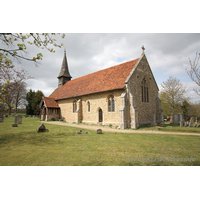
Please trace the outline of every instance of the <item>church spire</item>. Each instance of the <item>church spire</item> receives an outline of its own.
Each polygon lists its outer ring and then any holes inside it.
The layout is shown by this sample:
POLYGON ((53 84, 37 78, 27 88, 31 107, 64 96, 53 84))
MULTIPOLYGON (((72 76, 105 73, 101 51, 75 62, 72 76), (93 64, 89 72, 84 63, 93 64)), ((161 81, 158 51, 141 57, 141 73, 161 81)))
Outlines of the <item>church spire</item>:
POLYGON ((72 77, 71 76, 69 72, 67 60, 66 53, 66 47, 64 50, 64 55, 62 64, 61 69, 61 70, 58 77, 57 76, 58 80, 58 87, 60 87, 64 85, 67 81, 71 80, 72 77))

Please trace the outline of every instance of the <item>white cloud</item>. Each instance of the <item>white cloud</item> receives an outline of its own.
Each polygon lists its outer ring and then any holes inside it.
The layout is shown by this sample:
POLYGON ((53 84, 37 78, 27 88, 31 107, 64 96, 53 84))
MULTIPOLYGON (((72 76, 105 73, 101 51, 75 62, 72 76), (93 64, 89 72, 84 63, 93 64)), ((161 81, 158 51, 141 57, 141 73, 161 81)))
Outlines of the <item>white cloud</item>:
MULTIPOLYGON (((128 61, 138 58, 142 54, 141 46, 144 45, 146 49, 145 53, 153 72, 156 74, 155 79, 159 80, 158 85, 162 83, 160 81, 166 81, 170 75, 177 77, 183 82, 191 82, 185 71, 186 66, 189 64, 188 57, 195 56, 196 51, 200 51, 200 42, 199 40, 200 34, 124 34, 75 34, 71 33, 66 35, 65 39, 58 38, 58 43, 63 42, 67 49, 67 56, 70 74, 74 78, 76 78, 84 75, 128 61)), ((46 94, 50 94, 57 86, 57 77, 60 71, 64 53, 64 50, 57 48, 55 53, 51 53, 45 50, 38 49, 28 45, 28 50, 32 56, 40 52, 44 55, 43 59, 38 67, 35 67, 33 63, 27 62, 22 62, 22 65, 36 81, 33 85, 32 81, 28 83, 29 88, 44 90, 46 94)))

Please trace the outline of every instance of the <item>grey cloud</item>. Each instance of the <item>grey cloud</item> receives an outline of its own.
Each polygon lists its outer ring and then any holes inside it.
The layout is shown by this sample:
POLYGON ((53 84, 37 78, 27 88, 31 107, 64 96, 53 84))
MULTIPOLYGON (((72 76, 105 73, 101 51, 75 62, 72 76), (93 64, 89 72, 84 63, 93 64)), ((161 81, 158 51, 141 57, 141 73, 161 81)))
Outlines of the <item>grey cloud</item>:
MULTIPOLYGON (((68 33, 64 39, 61 39, 58 35, 57 40, 58 43, 62 42, 66 46, 69 69, 71 76, 75 78, 91 73, 104 68, 113 66, 113 65, 140 57, 142 51, 140 46, 144 45, 146 49, 145 52, 146 54, 153 72, 162 70, 160 76, 166 73, 170 75, 186 73, 183 69, 188 63, 188 57, 193 56, 200 48, 200 34, 195 33, 193 34, 188 33, 180 34, 179 33, 175 34, 147 33, 143 34, 137 33, 115 33, 111 34, 107 33, 95 34, 68 33)), ((55 47, 56 53, 51 53, 46 50, 42 50, 32 46, 27 46, 30 56, 35 55, 40 52, 44 55, 43 59, 38 67, 35 67, 33 63, 22 61, 22 65, 36 80, 45 82, 48 87, 55 88, 57 87, 57 77, 60 71, 61 66, 64 53, 64 49, 56 48, 55 47)), ((187 80, 189 82, 189 76, 187 80)), ((180 81, 186 81, 185 79, 180 81)))

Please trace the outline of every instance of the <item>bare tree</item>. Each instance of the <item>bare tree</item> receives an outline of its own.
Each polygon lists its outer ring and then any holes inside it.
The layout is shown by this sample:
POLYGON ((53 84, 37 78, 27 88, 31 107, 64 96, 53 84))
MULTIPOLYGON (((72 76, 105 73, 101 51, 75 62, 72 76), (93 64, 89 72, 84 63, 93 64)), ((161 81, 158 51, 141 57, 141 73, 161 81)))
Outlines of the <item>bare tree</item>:
POLYGON ((25 102, 26 96, 26 85, 27 87, 26 80, 33 78, 28 75, 27 71, 22 68, 19 70, 14 69, 16 68, 12 68, 5 66, 2 68, 0 68, 0 86, 1 86, 0 90, 5 90, 6 92, 4 103, 9 111, 10 114, 13 107, 15 107, 15 112, 17 112, 17 108, 25 102), (4 87, 4 83, 6 80, 10 83, 4 87))
POLYGON ((164 113, 164 114, 169 115, 176 112, 181 112, 181 106, 184 100, 188 100, 190 98, 186 96, 187 90, 186 92, 186 88, 180 81, 180 80, 171 76, 170 75, 169 79, 161 84, 162 89, 161 90, 160 95, 161 103, 164 113))
MULTIPOLYGON (((45 49, 51 52, 55 52, 54 47, 58 47, 60 48, 64 45, 62 44, 57 44, 55 38, 56 34, 54 33, 0 33, 0 42, 1 40, 0 47, 0 73, 2 69, 7 67, 12 68, 14 67, 13 62, 14 59, 18 61, 19 62, 22 60, 33 61, 36 65, 40 64, 37 61, 42 60, 43 56, 41 52, 31 58, 28 54, 27 46, 32 45, 42 49, 45 49)), ((2 85, 2 81, 0 84, 0 102, 1 108, 6 108, 4 105, 6 101, 6 99, 9 94, 7 88, 9 84, 9 80, 5 80, 5 81, 2 85)), ((61 37, 64 38, 66 34, 62 34, 61 37)))
MULTIPOLYGON (((189 57, 189 61, 190 67, 188 68, 186 68, 187 73, 192 80, 193 81, 199 86, 200 86, 200 64, 199 66, 200 53, 196 53, 196 56, 193 62, 192 62, 190 58, 189 57)), ((200 95, 200 89, 194 89, 195 92, 199 95, 200 95)))

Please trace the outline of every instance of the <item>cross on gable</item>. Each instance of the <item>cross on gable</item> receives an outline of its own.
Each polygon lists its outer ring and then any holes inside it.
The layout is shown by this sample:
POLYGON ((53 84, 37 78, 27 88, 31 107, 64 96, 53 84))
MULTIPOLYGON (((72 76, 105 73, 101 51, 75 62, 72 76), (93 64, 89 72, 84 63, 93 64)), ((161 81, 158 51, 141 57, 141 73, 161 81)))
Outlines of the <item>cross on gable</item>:
POLYGON ((144 49, 144 45, 141 46, 143 47, 141 47, 143 51, 144 54, 145 47, 144 49))

